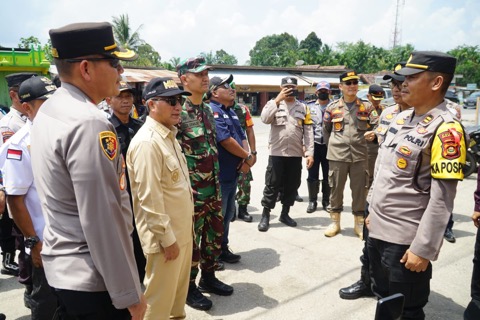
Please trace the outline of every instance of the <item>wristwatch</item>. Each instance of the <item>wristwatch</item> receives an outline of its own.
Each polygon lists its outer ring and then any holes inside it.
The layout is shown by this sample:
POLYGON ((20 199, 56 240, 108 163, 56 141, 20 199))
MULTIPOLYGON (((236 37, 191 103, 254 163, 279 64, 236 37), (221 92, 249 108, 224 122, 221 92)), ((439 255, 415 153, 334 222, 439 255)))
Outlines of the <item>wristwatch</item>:
POLYGON ((30 249, 34 247, 40 240, 38 236, 29 236, 31 237, 27 237, 24 241, 25 247, 30 249))
POLYGON ((249 153, 247 157, 246 156, 245 161, 248 161, 252 159, 252 154, 249 153))
POLYGON ((251 151, 251 154, 256 156, 257 155, 257 151, 251 151))

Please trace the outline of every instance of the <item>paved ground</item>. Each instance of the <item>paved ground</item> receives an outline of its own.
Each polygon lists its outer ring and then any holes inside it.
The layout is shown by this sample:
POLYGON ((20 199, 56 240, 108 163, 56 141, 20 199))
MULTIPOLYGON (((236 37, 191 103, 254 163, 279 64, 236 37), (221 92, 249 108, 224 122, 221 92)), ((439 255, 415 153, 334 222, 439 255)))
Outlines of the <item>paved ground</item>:
MULTIPOLYGON (((358 280, 360 267, 359 257, 364 244, 353 234, 353 218, 350 212, 351 198, 348 189, 345 195, 345 212, 342 216, 342 233, 334 238, 327 238, 322 235, 330 220, 327 213, 321 210, 311 214, 306 214, 307 200, 306 183, 302 182, 299 192, 305 201, 294 205, 291 216, 298 221, 298 227, 290 228, 277 221, 281 208, 277 206, 272 212, 272 222, 270 230, 266 233, 257 232, 257 226, 261 213, 260 204, 268 155, 267 144, 269 129, 256 118, 255 123, 259 161, 253 168, 254 177, 252 199, 249 209, 254 218, 254 223, 234 222, 230 227, 231 248, 242 256, 241 262, 234 265, 227 265, 227 269, 217 274, 220 279, 234 286, 235 292, 231 297, 211 296, 215 306, 208 312, 202 312, 187 308, 187 319, 233 319, 237 320, 244 319, 374 319, 376 300, 369 298, 347 301, 339 298, 337 290, 358 280)), ((476 229, 470 219, 473 208, 473 192, 476 186, 476 174, 459 183, 454 212, 456 244, 445 242, 438 261, 434 262, 430 301, 426 308, 427 319, 462 319, 462 313, 469 301, 470 281, 472 269, 473 249, 476 229)), ((8 319, 29 319, 29 312, 22 305, 22 289, 14 278, 0 275, 0 312, 6 313, 8 319)), ((473 124, 473 112, 467 112, 465 125, 473 124)), ((304 170, 302 181, 306 180, 306 170, 304 170)))

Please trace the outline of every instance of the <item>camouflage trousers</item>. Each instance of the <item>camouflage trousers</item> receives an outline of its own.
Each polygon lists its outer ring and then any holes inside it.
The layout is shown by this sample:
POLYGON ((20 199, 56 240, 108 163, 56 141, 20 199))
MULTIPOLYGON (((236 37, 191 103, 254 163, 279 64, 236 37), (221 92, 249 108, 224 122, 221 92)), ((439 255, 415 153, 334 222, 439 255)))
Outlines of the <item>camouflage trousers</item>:
POLYGON ((238 190, 236 196, 236 198, 238 205, 242 205, 246 206, 250 203, 251 181, 253 181, 253 176, 251 170, 249 170, 246 174, 244 173, 240 173, 238 178, 238 182, 237 186, 238 190))
POLYGON ((204 199, 199 199, 198 195, 194 195, 194 225, 195 239, 193 247, 192 260, 192 264, 190 276, 190 281, 194 283, 199 271, 199 266, 203 271, 210 272, 214 271, 215 265, 221 252, 221 245, 223 238, 224 229, 221 202, 219 196, 213 195, 204 199))

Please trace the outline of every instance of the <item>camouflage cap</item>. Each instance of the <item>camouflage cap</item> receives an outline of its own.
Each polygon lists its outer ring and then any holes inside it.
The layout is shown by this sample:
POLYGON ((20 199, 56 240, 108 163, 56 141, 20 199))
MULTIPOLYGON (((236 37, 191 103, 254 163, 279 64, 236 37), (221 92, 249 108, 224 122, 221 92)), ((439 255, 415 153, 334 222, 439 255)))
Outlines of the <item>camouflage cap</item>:
POLYGON ((204 57, 202 56, 197 56, 199 57, 194 57, 182 60, 176 67, 177 72, 179 77, 180 76, 188 72, 193 73, 197 73, 201 72, 205 70, 209 70, 213 69, 210 66, 206 65, 206 61, 204 57))

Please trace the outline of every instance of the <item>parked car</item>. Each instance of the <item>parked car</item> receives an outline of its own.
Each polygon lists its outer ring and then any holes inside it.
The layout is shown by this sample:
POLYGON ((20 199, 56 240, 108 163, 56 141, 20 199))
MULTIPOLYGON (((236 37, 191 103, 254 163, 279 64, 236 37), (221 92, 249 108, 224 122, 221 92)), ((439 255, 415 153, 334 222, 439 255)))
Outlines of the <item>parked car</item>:
POLYGON ((458 96, 457 95, 454 91, 450 90, 447 90, 445 97, 447 99, 448 99, 453 102, 458 104, 459 102, 458 96))
POLYGON ((480 91, 478 91, 471 93, 464 101, 464 103, 463 108, 465 109, 469 107, 471 107, 476 108, 477 100, 478 97, 480 97, 480 91))

